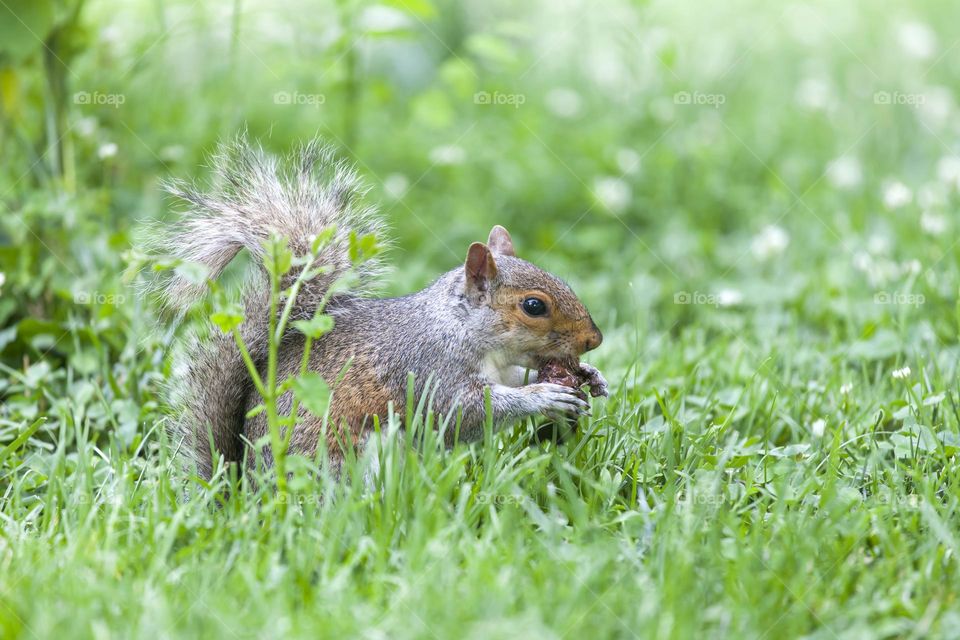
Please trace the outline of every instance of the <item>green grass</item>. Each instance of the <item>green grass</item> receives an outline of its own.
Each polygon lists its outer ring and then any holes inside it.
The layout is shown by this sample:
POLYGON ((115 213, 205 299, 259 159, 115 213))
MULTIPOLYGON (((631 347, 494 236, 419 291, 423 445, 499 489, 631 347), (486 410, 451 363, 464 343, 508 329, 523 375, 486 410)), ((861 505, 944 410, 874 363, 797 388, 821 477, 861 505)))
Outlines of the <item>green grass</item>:
POLYGON ((147 637, 291 635, 429 637, 544 635, 638 637, 703 635, 848 637, 948 633, 957 621, 956 524, 958 481, 955 393, 940 401, 932 391, 951 387, 929 364, 927 381, 918 374, 896 381, 884 367, 847 368, 842 357, 796 358, 814 347, 786 337, 773 352, 756 355, 736 337, 717 335, 707 343, 691 331, 666 342, 635 367, 614 371, 616 392, 566 445, 531 446, 530 431, 520 428, 480 445, 444 450, 431 441, 385 440, 381 473, 371 487, 356 473, 350 483, 292 481, 296 507, 283 512, 268 494, 239 491, 218 507, 215 493, 194 483, 185 500, 172 463, 151 433, 143 457, 130 457, 117 442, 96 449, 83 429, 64 427, 54 447, 28 454, 3 495, 3 636, 95 635, 109 629, 147 637), (809 431, 813 416, 823 416, 827 424, 820 438, 809 431))
MULTIPOLYGON (((953 63, 960 10, 954 3, 928 0, 884 6, 827 0, 789 7, 747 0, 721 4, 609 2, 605 11, 581 4, 407 3, 408 24, 396 33, 367 27, 364 3, 278 9, 251 0, 226 18, 201 3, 88 1, 76 37, 47 40, 69 68, 43 67, 42 49, 13 58, 0 5, 0 153, 0 638, 91 637, 447 637, 831 638, 956 637, 960 622, 960 388, 960 258, 957 253, 960 71, 953 63), (157 179, 201 175, 203 155, 242 128, 278 151, 319 132, 356 161, 395 231, 387 293, 409 292, 462 261, 467 247, 499 222, 510 229, 519 253, 571 281, 605 334, 603 346, 585 358, 606 373, 612 393, 564 444, 536 443, 531 423, 449 450, 408 433, 384 440, 379 476, 365 484, 369 459, 356 460, 340 485, 291 458, 290 502, 281 505, 269 491, 234 486, 221 474, 209 486, 181 472, 164 439, 163 386, 177 383, 171 360, 178 334, 135 289, 140 223, 169 216, 157 179), (69 90, 125 97, 122 105, 64 103, 49 89, 59 81, 69 90), (478 91, 525 97, 521 106, 477 104, 478 91), (275 94, 324 95, 323 106, 278 104, 275 94)), ((23 15, 36 32, 44 19, 23 15)))

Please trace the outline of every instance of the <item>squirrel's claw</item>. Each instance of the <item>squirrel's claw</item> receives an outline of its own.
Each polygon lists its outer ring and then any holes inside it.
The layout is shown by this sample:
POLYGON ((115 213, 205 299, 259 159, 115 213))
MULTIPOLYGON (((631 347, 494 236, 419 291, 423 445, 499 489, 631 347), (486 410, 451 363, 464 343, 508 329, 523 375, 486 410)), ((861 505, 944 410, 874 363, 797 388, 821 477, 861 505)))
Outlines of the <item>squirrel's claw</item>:
POLYGON ((523 388, 535 398, 535 411, 548 416, 552 414, 581 416, 589 414, 589 404, 576 395, 578 390, 561 385, 550 383, 534 383, 523 388))
POLYGON ((595 367, 586 363, 579 363, 580 373, 587 379, 590 390, 590 395, 594 397, 608 397, 608 384, 606 380, 599 370, 595 367))

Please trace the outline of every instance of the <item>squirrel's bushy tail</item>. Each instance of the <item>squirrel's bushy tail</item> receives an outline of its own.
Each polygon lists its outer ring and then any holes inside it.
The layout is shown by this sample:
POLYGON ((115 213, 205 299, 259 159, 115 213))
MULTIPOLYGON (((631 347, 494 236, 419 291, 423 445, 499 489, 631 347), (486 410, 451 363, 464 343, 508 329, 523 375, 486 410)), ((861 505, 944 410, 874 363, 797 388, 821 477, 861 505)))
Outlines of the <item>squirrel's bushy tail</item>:
MULTIPOLYGON (((302 285, 290 318, 311 318, 333 283, 351 271, 357 275, 350 290, 358 294, 376 283, 380 262, 371 259, 354 268, 349 253, 350 235, 382 234, 382 223, 373 209, 358 203, 365 191, 352 167, 336 159, 331 148, 314 139, 281 161, 241 138, 220 146, 212 161, 214 175, 211 188, 205 189, 179 182, 168 183, 168 190, 190 205, 179 221, 157 241, 163 253, 183 261, 202 264, 209 270, 209 279, 216 279, 242 249, 247 249, 261 268, 244 287, 245 321, 239 330, 253 361, 259 365, 266 359, 269 315, 269 285, 263 267, 264 244, 273 232, 286 237, 291 251, 298 256, 309 253, 314 236, 331 227, 336 229, 333 239, 321 249, 315 264, 326 268, 302 285)), ((194 460, 201 475, 209 478, 218 452, 229 462, 241 462, 244 451, 242 434, 247 398, 254 386, 233 337, 210 326, 207 339, 195 338, 186 347, 174 374, 171 404, 177 413, 173 425, 174 446, 194 460), (211 451, 209 433, 216 451, 211 451)), ((205 288, 175 274, 164 286, 162 295, 167 307, 181 311, 203 294, 205 288)))

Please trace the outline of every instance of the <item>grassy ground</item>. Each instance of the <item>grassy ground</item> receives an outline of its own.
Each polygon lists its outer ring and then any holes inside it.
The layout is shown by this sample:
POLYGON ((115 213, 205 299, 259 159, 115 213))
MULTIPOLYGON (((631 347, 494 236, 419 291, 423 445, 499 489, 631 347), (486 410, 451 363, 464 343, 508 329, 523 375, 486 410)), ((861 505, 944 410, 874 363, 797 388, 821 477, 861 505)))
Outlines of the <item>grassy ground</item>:
POLYGON ((350 27, 338 35, 323 30, 327 16, 252 3, 237 17, 184 3, 91 3, 83 10, 88 37, 62 52, 69 90, 115 98, 65 104, 61 114, 39 53, 16 63, 20 103, 5 95, 0 184, 0 638, 91 637, 814 637, 818 638, 955 637, 960 626, 960 461, 957 212, 960 171, 956 6, 941 2, 896 3, 882 11, 868 2, 791 5, 740 1, 713 8, 687 3, 614 3, 602 14, 587 6, 409 3, 406 30, 374 29, 363 5, 337 15, 350 27), (388 291, 407 292, 461 261, 467 246, 499 221, 512 230, 519 253, 567 278, 589 306, 606 339, 587 359, 606 373, 613 391, 565 444, 536 443, 532 423, 451 450, 405 435, 386 439, 374 487, 361 482, 369 459, 356 460, 345 484, 294 474, 292 505, 248 489, 222 496, 225 477, 209 486, 179 473, 164 440, 161 387, 171 382, 174 333, 137 294, 128 270, 140 262, 134 238, 142 220, 167 215, 157 179, 193 176, 215 140, 244 128, 278 150, 319 131, 359 165, 397 236, 388 291), (296 91, 312 100, 292 105, 275 96, 296 91), (48 145, 61 116, 65 145, 48 145))

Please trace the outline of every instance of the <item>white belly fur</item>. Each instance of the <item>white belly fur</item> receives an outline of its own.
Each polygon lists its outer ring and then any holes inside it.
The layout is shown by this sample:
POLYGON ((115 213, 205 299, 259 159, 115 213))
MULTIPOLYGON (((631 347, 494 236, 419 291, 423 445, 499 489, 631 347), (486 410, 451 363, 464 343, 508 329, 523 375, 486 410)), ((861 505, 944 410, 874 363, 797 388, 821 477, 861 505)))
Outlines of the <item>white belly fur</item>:
POLYGON ((514 364, 503 354, 499 352, 493 352, 485 357, 481 366, 481 371, 491 384, 500 384, 512 387, 522 386, 525 382, 531 383, 536 381, 536 372, 514 364))

